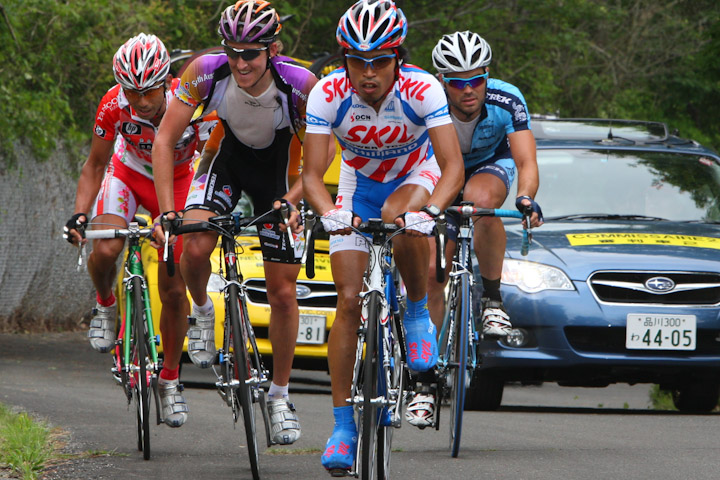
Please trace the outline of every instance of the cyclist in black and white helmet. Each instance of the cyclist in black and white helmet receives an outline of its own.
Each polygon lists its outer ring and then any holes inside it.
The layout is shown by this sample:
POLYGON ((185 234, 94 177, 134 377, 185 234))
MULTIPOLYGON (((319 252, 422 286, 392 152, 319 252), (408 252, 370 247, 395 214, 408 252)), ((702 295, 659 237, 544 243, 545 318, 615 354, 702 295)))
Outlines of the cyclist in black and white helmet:
MULTIPOLYGON (((459 200, 472 201, 478 208, 499 208, 503 204, 516 177, 518 182, 516 207, 522 211, 526 206, 532 207, 531 226, 536 227, 542 223, 541 209, 534 200, 539 184, 535 142, 530 126, 530 119, 526 103, 520 91, 511 84, 489 77, 489 68, 492 58, 491 46, 477 33, 465 31, 444 35, 433 49, 432 59, 446 92, 452 120, 459 139, 465 167, 465 186, 459 200)), ((485 338, 506 336, 512 329, 510 319, 503 306, 500 291, 500 284, 506 241, 504 226, 500 218, 482 217, 475 224, 473 244, 482 278, 483 294, 482 332, 485 338)), ((426 387, 434 382, 430 374, 425 374, 420 379, 422 385, 406 410, 406 419, 412 424, 421 428, 434 424, 434 408, 432 390, 426 387)), ((432 320, 442 321, 444 308, 444 286, 435 280, 435 249, 431 248, 431 260, 428 287, 428 304, 432 320)), ((449 217, 448 232, 451 239, 446 250, 450 268, 457 230, 453 219, 449 217)))

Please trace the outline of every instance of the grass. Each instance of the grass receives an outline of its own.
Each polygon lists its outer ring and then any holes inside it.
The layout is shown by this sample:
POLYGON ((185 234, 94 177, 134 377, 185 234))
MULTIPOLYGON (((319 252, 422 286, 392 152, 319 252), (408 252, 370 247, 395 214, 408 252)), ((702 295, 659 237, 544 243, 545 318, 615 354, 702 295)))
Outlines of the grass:
POLYGON ((0 403, 0 466, 11 470, 25 480, 37 479, 48 463, 54 457, 57 447, 53 433, 49 427, 42 422, 36 422, 25 413, 14 413, 0 403))
POLYGON ((661 390, 657 384, 654 384, 651 388, 649 394, 651 404, 653 409, 658 410, 677 410, 673 403, 672 396, 671 392, 666 390, 661 390))

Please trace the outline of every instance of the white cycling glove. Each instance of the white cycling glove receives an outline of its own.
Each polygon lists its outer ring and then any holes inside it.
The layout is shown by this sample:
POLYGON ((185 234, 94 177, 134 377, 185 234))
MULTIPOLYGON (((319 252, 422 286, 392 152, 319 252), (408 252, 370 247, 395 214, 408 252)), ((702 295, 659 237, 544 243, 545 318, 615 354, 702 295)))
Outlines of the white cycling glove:
POLYGON ((320 217, 324 230, 329 233, 336 231, 345 229, 352 226, 353 214, 352 210, 334 209, 327 212, 321 217, 320 217))
POLYGON ((435 225, 435 219, 427 213, 422 211, 420 212, 406 212, 404 215, 404 221, 407 228, 428 235, 432 234, 433 229, 435 225))

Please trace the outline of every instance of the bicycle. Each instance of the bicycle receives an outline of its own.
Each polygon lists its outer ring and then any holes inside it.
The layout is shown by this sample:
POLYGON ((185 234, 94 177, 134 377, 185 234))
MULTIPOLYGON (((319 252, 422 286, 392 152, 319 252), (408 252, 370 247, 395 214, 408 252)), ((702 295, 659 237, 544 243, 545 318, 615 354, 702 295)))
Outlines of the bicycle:
MULTIPOLYGON (((517 211, 498 209, 474 208, 472 202, 462 202, 460 206, 453 206, 445 210, 445 214, 457 215, 460 219, 457 238, 457 243, 451 267, 447 308, 440 333, 438 364, 436 368, 438 384, 435 394, 435 404, 439 406, 445 400, 450 401, 450 448, 452 457, 458 457, 462 431, 462 422, 466 389, 475 370, 479 365, 479 351, 477 347, 483 336, 476 330, 473 310, 473 290, 474 278, 471 255, 473 232, 472 217, 490 216, 525 219, 527 227, 523 229, 522 254, 526 256, 531 239, 529 216, 532 211, 522 213, 517 211)), ((437 273, 439 283, 444 281, 444 240, 446 220, 442 214, 437 221, 437 273)), ((439 408, 436 408, 435 429, 439 430, 439 408)))
MULTIPOLYGON (((156 424, 162 423, 158 386, 158 377, 161 367, 159 363, 157 348, 159 337, 155 334, 146 279, 141 258, 141 240, 147 240, 152 236, 153 228, 147 228, 145 222, 133 221, 124 229, 87 230, 86 227, 79 228, 82 236, 90 240, 97 239, 128 238, 128 251, 125 263, 125 275, 122 281, 126 300, 124 317, 121 323, 113 357, 114 365, 111 370, 114 378, 123 387, 129 406, 133 401, 136 407, 138 446, 138 450, 143 452, 144 459, 149 460, 151 455, 150 442, 150 396, 154 395, 157 418, 156 424)), ((82 265, 84 245, 79 250, 78 266, 82 265)))
MULTIPOLYGON (((409 385, 404 337, 401 321, 402 313, 402 299, 399 293, 399 278, 392 263, 391 239, 405 229, 393 224, 385 224, 379 219, 371 219, 354 229, 368 244, 370 253, 361 291, 361 325, 357 332, 358 336, 350 395, 346 402, 355 407, 358 414, 358 440, 355 463, 349 472, 344 470, 330 471, 332 476, 355 476, 364 480, 389 478, 390 460, 393 431, 401 426, 402 403, 412 394, 405 387, 409 385), (369 240, 363 234, 371 235, 369 240)), ((311 279, 313 242, 312 229, 313 221, 311 213, 306 216, 306 248, 308 252, 306 265, 307 275, 311 279)))
MULTIPOLYGON (((270 431, 270 423, 265 392, 260 386, 268 381, 268 372, 263 365, 247 310, 247 288, 243 283, 243 278, 236 261, 236 237, 246 229, 255 225, 265 223, 287 223, 288 216, 287 205, 280 209, 281 219, 271 218, 277 215, 275 209, 254 217, 243 217, 241 213, 233 213, 212 217, 206 222, 187 223, 170 227, 169 234, 180 235, 187 233, 213 231, 219 233, 223 259, 220 274, 225 280, 224 291, 225 314, 223 344, 219 352, 219 368, 212 367, 217 379, 216 386, 221 397, 232 410, 233 419, 236 424, 242 414, 252 474, 255 480, 259 480, 259 455, 256 430, 255 404, 259 403, 264 424, 268 448, 274 444, 270 431), (224 264, 224 275, 222 270, 224 264)), ((292 235, 288 228, 288 240, 293 246, 292 235)))

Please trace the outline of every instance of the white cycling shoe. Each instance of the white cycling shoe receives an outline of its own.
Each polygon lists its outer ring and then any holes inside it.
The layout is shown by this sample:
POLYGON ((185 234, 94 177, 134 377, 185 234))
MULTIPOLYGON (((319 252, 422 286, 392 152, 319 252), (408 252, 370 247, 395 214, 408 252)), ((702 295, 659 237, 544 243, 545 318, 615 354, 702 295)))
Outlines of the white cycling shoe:
POLYGON ((512 329, 512 325, 508 315, 501 301, 492 300, 487 298, 482 298, 482 304, 483 308, 482 315, 482 333, 485 338, 494 337, 503 337, 509 335, 512 329))
POLYGON ((193 305, 192 313, 188 318, 190 325, 187 333, 188 341, 188 354, 192 362, 197 366, 201 368, 209 368, 214 362, 217 352, 214 339, 215 327, 215 316, 214 309, 210 314, 204 315, 199 314, 193 305))

